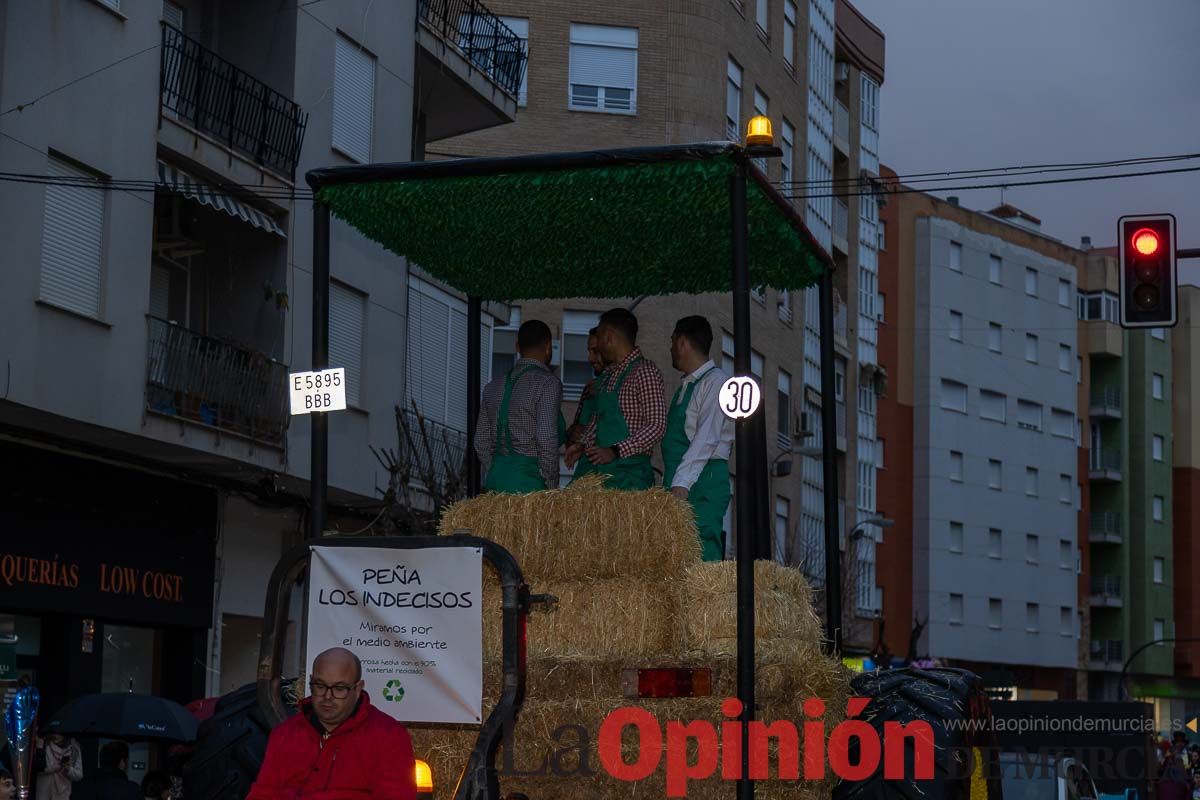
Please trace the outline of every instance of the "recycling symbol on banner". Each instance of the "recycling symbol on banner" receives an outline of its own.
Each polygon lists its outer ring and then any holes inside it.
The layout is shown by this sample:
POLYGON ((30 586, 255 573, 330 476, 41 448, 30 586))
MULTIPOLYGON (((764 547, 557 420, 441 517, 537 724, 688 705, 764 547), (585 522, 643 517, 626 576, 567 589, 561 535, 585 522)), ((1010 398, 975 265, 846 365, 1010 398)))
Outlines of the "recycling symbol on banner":
POLYGON ((405 692, 400 680, 396 679, 391 679, 385 685, 382 692, 383 699, 390 702, 399 702, 403 699, 405 692))

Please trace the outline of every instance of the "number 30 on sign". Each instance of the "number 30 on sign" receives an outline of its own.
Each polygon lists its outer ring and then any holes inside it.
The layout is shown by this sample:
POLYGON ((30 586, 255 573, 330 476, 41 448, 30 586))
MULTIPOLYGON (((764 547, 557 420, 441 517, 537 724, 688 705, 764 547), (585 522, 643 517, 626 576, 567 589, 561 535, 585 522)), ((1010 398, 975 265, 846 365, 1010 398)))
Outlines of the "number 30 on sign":
POLYGON ((719 395, 719 400, 722 412, 728 417, 735 419, 750 417, 757 411, 761 401, 761 390, 756 380, 751 377, 741 376, 728 379, 723 385, 719 395))
POLYGON ((289 376, 291 415, 297 415, 346 409, 345 389, 346 387, 345 368, 335 368, 321 371, 294 373, 289 376))

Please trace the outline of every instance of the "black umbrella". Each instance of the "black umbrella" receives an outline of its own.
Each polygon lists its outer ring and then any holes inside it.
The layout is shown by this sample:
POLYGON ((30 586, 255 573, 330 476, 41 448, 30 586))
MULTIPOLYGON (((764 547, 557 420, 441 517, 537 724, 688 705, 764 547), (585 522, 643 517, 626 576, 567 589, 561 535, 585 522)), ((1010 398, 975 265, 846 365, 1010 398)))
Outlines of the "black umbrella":
POLYGON ((101 693, 82 696, 68 703, 51 721, 47 727, 47 732, 77 735, 91 735, 130 740, 147 740, 191 742, 197 738, 197 720, 184 707, 170 700, 156 696, 130 693, 101 693))

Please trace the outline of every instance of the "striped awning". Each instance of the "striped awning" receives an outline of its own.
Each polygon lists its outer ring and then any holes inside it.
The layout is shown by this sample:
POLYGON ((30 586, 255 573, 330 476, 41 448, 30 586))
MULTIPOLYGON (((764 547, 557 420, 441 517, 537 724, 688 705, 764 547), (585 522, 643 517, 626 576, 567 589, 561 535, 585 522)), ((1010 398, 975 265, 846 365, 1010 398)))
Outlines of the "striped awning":
POLYGON ((217 210, 228 214, 264 231, 286 238, 286 234, 273 218, 263 212, 236 199, 226 191, 199 179, 172 165, 159 161, 157 165, 157 185, 165 191, 181 195, 217 210))

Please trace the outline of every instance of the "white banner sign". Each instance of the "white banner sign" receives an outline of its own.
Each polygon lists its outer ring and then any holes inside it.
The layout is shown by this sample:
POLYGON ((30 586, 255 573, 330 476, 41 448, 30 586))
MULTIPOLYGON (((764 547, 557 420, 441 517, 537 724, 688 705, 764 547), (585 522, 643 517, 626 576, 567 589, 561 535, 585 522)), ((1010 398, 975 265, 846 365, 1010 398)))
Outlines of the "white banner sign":
POLYGON ((324 412, 346 409, 346 377, 344 368, 333 368, 321 371, 293 373, 289 376, 290 407, 292 415, 310 414, 315 411, 324 412))
POLYGON ((481 722, 482 686, 482 551, 477 548, 451 547, 401 550, 388 548, 314 546, 310 565, 306 664, 310 667, 316 655, 331 647, 343 647, 355 653, 362 661, 365 687, 374 705, 400 721, 475 724, 481 722))

